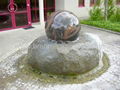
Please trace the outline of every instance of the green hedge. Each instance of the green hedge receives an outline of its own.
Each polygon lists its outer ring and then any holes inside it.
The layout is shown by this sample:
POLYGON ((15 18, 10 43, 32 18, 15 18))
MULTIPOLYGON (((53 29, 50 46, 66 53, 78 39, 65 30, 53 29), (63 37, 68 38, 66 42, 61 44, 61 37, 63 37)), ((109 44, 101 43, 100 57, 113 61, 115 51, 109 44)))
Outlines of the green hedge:
POLYGON ((98 27, 100 28, 104 28, 110 30, 118 32, 120 32, 120 23, 116 22, 104 21, 94 21, 88 20, 84 20, 80 22, 83 24, 85 24, 98 27))

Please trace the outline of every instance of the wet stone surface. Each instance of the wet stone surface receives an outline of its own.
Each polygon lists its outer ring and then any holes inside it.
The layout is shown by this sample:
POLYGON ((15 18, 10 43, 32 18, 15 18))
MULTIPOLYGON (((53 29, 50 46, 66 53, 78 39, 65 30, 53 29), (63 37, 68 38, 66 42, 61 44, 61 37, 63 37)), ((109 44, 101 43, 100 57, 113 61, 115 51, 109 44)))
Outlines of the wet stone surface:
MULTIPOLYGON (((107 53, 110 59, 110 66, 108 70, 103 74, 99 77, 91 81, 81 84, 60 84, 40 83, 41 81, 39 79, 35 79, 31 77, 27 77, 26 75, 21 74, 17 66, 17 62, 19 62, 15 60, 17 60, 14 56, 6 58, 4 61, 0 62, 0 90, 68 90, 66 89, 73 90, 120 90, 120 46, 119 42, 120 40, 120 36, 118 35, 113 34, 101 31, 99 31, 85 27, 83 27, 85 33, 86 32, 91 32, 96 34, 99 35, 103 42, 104 43, 103 46, 104 51, 107 53), (118 41, 118 43, 115 42, 118 41)), ((21 52, 17 51, 19 52, 16 53, 18 57, 17 58, 22 56, 18 56, 21 55, 21 52)), ((21 69, 25 66, 21 65, 20 65, 19 69, 20 67, 21 69)), ((22 52, 22 54, 26 54, 28 52, 22 52)))

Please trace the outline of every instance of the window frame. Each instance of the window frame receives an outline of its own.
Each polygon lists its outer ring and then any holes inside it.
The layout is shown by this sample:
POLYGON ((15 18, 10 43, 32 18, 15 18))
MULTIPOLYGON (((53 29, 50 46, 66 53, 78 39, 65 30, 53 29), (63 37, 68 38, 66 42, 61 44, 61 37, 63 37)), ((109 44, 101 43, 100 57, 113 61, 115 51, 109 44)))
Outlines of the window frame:
MULTIPOLYGON (((44 20, 46 21, 51 12, 54 12, 55 10, 56 5, 55 4, 55 0, 52 0, 53 1, 53 5, 52 6, 48 6, 47 4, 47 2, 48 4, 47 0, 45 0, 44 1, 44 20), (49 11, 50 11, 50 12, 49 13, 49 11), (48 16, 48 14, 49 14, 49 15, 48 16)), ((49 2, 51 0, 48 0, 49 2)))
POLYGON ((95 0, 92 0, 93 2, 91 4, 91 2, 92 1, 90 0, 90 8, 91 7, 95 5, 95 0))
POLYGON ((119 5, 120 5, 120 1, 120 0, 119 1, 117 0, 116 0, 116 4, 119 5))
POLYGON ((81 7, 85 7, 85 0, 83 0, 83 2, 84 3, 80 4, 80 0, 78 0, 78 6, 81 7))

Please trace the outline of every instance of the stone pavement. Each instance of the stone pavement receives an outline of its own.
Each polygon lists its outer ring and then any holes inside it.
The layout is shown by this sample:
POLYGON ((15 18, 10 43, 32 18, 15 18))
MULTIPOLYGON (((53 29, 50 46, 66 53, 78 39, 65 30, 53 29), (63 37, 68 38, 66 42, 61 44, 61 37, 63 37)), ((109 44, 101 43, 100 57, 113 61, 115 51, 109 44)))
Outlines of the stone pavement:
POLYGON ((88 32, 96 34, 102 39, 103 43, 103 48, 104 50, 108 55, 110 59, 110 66, 108 70, 103 74, 99 77, 91 81, 87 82, 83 84, 61 84, 63 85, 57 84, 49 84, 43 85, 37 81, 35 80, 30 79, 27 81, 25 81, 21 78, 14 78, 14 80, 9 80, 10 77, 15 75, 16 71, 16 69, 14 65, 14 60, 12 61, 4 61, 4 59, 12 53, 22 48, 28 47, 29 44, 35 39, 41 35, 45 34, 44 31, 44 29, 40 28, 42 29, 38 28, 41 26, 37 25, 36 24, 35 28, 27 30, 20 29, 16 30, 1 32, 0 33, 0 58, 1 56, 0 63, 0 90, 68 90, 66 89, 71 90, 120 90, 120 35, 113 34, 108 32, 101 31, 90 28, 84 26, 84 28, 82 25, 82 32, 88 32), (2 82, 3 78, 6 82, 2 82), (7 81, 8 79, 9 81, 9 82, 7 81))
POLYGON ((8 56, 12 53, 16 52, 14 51, 21 49, 19 48, 27 47, 31 42, 42 34, 45 34, 43 33, 44 31, 43 27, 42 27, 39 25, 33 25, 35 26, 32 26, 36 28, 28 29, 27 30, 20 28, 22 29, 15 29, 6 31, 0 32, 0 58, 1 56, 0 61, 8 56))

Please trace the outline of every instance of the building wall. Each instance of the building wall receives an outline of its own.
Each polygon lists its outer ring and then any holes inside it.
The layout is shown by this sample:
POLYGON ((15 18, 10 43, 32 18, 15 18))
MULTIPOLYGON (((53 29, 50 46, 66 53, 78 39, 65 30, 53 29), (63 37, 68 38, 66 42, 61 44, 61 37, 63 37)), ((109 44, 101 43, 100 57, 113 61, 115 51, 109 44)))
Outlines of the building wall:
POLYGON ((55 6, 56 10, 64 10, 65 8, 65 0, 55 0, 55 6))
POLYGON ((79 7, 79 0, 56 0, 56 10, 66 10, 70 11, 74 13, 80 18, 85 18, 89 17, 90 4, 90 0, 85 0, 85 6, 83 7, 79 7))
MULTIPOLYGON (((67 10, 72 12, 76 14, 74 15, 77 15, 80 19, 84 19, 89 17, 89 11, 92 7, 90 5, 90 0, 84 0, 85 2, 84 1, 85 5, 84 7, 80 7, 79 4, 79 0, 55 0, 55 8, 56 12, 58 10, 67 10)), ((43 4, 43 0, 39 0, 40 2, 39 1, 40 5, 40 17, 43 17, 39 19, 42 20, 39 22, 43 22, 44 18, 44 13, 43 8, 44 8, 42 4, 43 4)), ((104 4, 105 3, 101 3, 101 8, 104 4)), ((118 6, 120 6, 119 4, 118 6)))

